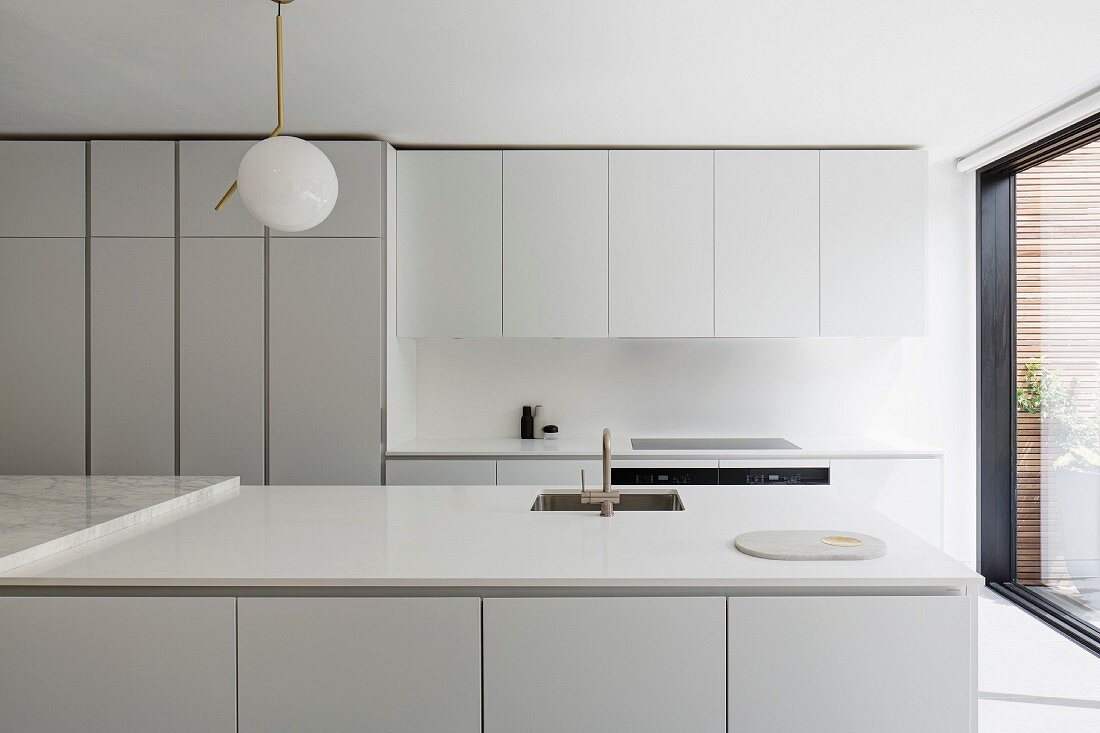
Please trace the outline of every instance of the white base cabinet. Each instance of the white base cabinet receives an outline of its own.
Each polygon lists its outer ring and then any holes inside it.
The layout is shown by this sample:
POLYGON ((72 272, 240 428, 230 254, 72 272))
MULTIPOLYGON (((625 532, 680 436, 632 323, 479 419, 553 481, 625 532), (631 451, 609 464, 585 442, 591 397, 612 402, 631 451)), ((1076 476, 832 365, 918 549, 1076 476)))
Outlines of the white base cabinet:
POLYGON ((717 732, 725 729, 725 598, 594 598, 492 598, 484 600, 484 732, 489 733, 537 733, 631 731, 717 732))
POLYGON ((193 733, 233 733, 236 729, 235 598, 100 597, 0 597, 0 730, 24 733, 50 733, 68 731, 110 731, 114 733, 193 733))
POLYGON ((398 486, 447 486, 496 485, 497 461, 491 460, 403 459, 399 460, 390 459, 386 463, 386 484, 398 486))
POLYGON ((843 731, 847 733, 965 733, 974 729, 973 597, 862 597, 761 597, 728 599, 729 668, 728 675, 729 732, 786 731, 843 731))
POLYGON ((399 732, 444 731, 477 733, 481 730, 480 598, 240 598, 238 614, 239 732, 246 733, 373 731, 399 732))

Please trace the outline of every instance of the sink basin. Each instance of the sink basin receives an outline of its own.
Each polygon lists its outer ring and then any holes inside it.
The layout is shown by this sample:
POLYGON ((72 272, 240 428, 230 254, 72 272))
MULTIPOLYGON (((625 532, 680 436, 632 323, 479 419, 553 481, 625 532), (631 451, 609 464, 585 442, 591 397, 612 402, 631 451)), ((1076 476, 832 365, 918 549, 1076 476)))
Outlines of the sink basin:
MULTIPOLYGON (((621 492, 621 500, 614 508, 616 512, 625 511, 684 511, 684 505, 675 491, 657 493, 621 492)), ((537 496, 530 511, 584 511, 599 512, 601 507, 599 503, 589 504, 581 504, 579 493, 544 493, 537 496)))

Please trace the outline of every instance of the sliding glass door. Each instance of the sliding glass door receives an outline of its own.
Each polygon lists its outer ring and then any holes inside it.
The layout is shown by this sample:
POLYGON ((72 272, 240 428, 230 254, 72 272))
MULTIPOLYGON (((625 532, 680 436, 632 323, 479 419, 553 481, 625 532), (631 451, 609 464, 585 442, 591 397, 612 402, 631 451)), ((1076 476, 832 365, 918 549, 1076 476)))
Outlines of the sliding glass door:
POLYGON ((1100 120, 1097 116, 979 171, 979 396, 980 570, 993 587, 1090 649, 1100 654, 1100 120))
POLYGON ((1100 628, 1100 409, 1100 141, 1082 146, 1015 174, 1016 274, 1016 557, 1017 581, 1041 593, 1043 597, 1100 628))

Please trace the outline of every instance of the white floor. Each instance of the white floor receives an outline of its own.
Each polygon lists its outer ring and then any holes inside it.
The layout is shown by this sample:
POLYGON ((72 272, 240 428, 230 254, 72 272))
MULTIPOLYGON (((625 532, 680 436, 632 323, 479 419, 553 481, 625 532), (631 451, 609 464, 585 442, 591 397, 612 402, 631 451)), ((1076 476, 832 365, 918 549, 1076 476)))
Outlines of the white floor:
POLYGON ((1086 651, 986 588, 979 599, 979 733, 1095 733, 1100 730, 1100 658, 1086 651))

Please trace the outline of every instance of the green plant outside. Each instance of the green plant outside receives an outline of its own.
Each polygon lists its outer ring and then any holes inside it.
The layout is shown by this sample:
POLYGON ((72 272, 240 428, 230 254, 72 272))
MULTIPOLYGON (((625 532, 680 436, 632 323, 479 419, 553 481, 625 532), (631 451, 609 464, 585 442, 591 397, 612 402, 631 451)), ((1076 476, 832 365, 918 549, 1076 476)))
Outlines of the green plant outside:
POLYGON ((1081 414, 1076 379, 1067 382, 1062 376, 1061 371, 1044 367, 1041 361, 1031 361, 1023 364, 1023 374, 1016 390, 1016 405, 1019 412, 1038 415, 1042 422, 1054 428, 1050 433, 1053 443, 1064 453, 1053 462, 1053 467, 1092 472, 1100 470, 1100 423, 1081 414))

